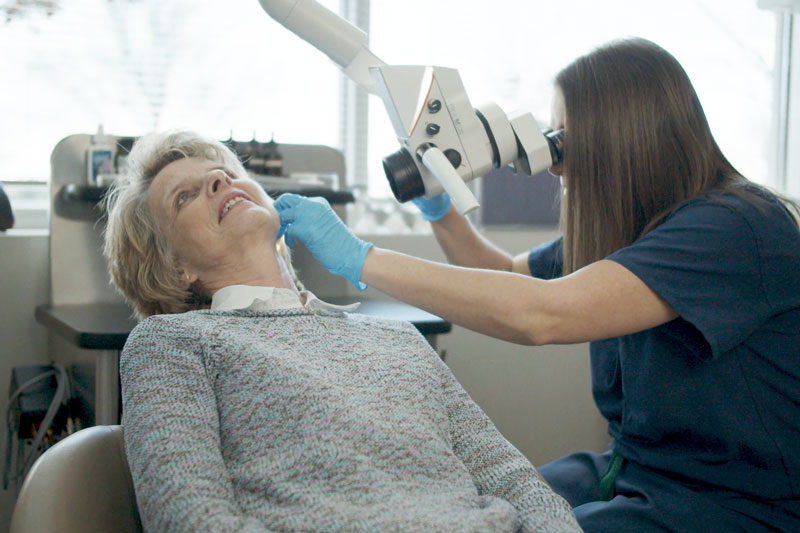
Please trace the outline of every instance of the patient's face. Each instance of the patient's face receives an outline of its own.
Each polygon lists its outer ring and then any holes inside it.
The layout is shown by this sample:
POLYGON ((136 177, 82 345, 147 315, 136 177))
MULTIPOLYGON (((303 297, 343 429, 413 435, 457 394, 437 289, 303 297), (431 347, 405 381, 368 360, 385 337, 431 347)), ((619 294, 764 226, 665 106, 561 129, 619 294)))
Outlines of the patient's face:
POLYGON ((184 266, 200 272, 226 264, 234 265, 245 251, 256 246, 274 246, 280 222, 272 200, 256 182, 245 176, 236 175, 235 171, 218 162, 200 158, 185 158, 173 162, 163 168, 155 177, 148 190, 148 205, 184 266))

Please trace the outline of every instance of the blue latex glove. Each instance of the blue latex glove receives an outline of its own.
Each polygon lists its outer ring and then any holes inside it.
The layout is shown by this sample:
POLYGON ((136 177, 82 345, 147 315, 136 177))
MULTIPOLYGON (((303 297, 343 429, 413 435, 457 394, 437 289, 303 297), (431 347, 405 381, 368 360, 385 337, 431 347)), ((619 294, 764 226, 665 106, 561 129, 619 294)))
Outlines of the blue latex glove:
POLYGON ((300 195, 287 193, 280 196, 274 205, 280 217, 282 228, 285 227, 285 238, 288 245, 293 247, 297 239, 302 241, 314 257, 329 271, 347 279, 361 291, 368 286, 360 281, 361 271, 368 251, 373 245, 358 238, 349 231, 324 198, 309 198, 300 195))
POLYGON ((440 194, 431 198, 421 197, 412 199, 412 201, 421 211, 424 219, 431 222, 438 221, 446 215, 450 207, 450 197, 445 191, 440 194))

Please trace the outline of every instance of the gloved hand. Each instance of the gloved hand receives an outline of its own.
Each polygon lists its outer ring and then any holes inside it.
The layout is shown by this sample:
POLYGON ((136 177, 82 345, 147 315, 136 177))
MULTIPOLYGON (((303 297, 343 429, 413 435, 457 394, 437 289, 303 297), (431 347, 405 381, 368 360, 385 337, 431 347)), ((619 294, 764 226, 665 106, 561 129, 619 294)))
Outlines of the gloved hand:
POLYGON ((293 246, 298 239, 303 242, 314 257, 329 271, 347 279, 361 291, 368 286, 360 281, 361 270, 368 251, 374 245, 358 238, 349 231, 324 198, 309 198, 295 194, 288 193, 280 196, 274 204, 281 220, 282 228, 285 227, 285 237, 288 245, 293 246))
POLYGON ((431 198, 421 197, 412 199, 412 201, 420 210, 425 220, 433 222, 441 219, 446 215, 450 207, 450 197, 445 191, 440 194, 431 198))

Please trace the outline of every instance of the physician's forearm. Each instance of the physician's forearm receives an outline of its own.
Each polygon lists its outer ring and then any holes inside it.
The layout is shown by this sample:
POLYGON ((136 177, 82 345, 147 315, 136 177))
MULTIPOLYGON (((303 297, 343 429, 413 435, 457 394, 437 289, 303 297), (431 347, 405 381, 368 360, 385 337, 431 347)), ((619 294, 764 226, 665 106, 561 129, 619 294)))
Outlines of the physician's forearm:
POLYGON ((575 343, 611 338, 634 333, 663 324, 677 317, 677 312, 655 292, 630 271, 614 261, 602 260, 591 264, 567 276, 552 280, 543 280, 517 273, 475 269, 446 265, 427 261, 382 249, 374 248, 367 254, 361 273, 361 281, 389 295, 426 310, 463 327, 500 339, 521 344, 575 343))
POLYGON ((423 260, 400 253, 374 247, 368 253, 361 272, 361 281, 389 295, 426 310, 463 327, 504 340, 521 344, 540 344, 547 341, 543 333, 551 329, 549 323, 555 316, 554 310, 548 310, 547 301, 544 297, 536 298, 537 288, 547 293, 546 282, 519 274, 451 266, 423 260))

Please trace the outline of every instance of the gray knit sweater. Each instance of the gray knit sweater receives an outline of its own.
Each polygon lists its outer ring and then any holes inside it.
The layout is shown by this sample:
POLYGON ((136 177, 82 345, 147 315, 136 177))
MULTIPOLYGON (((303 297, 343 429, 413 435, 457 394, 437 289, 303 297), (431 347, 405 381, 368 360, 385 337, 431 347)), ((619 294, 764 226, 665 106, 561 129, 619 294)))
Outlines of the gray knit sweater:
POLYGON ((538 478, 535 469, 497 430, 411 324, 354 314, 285 309, 274 311, 201 311, 150 317, 139 324, 130 335, 120 361, 126 448, 143 523, 146 531, 580 531, 571 509, 538 478))

